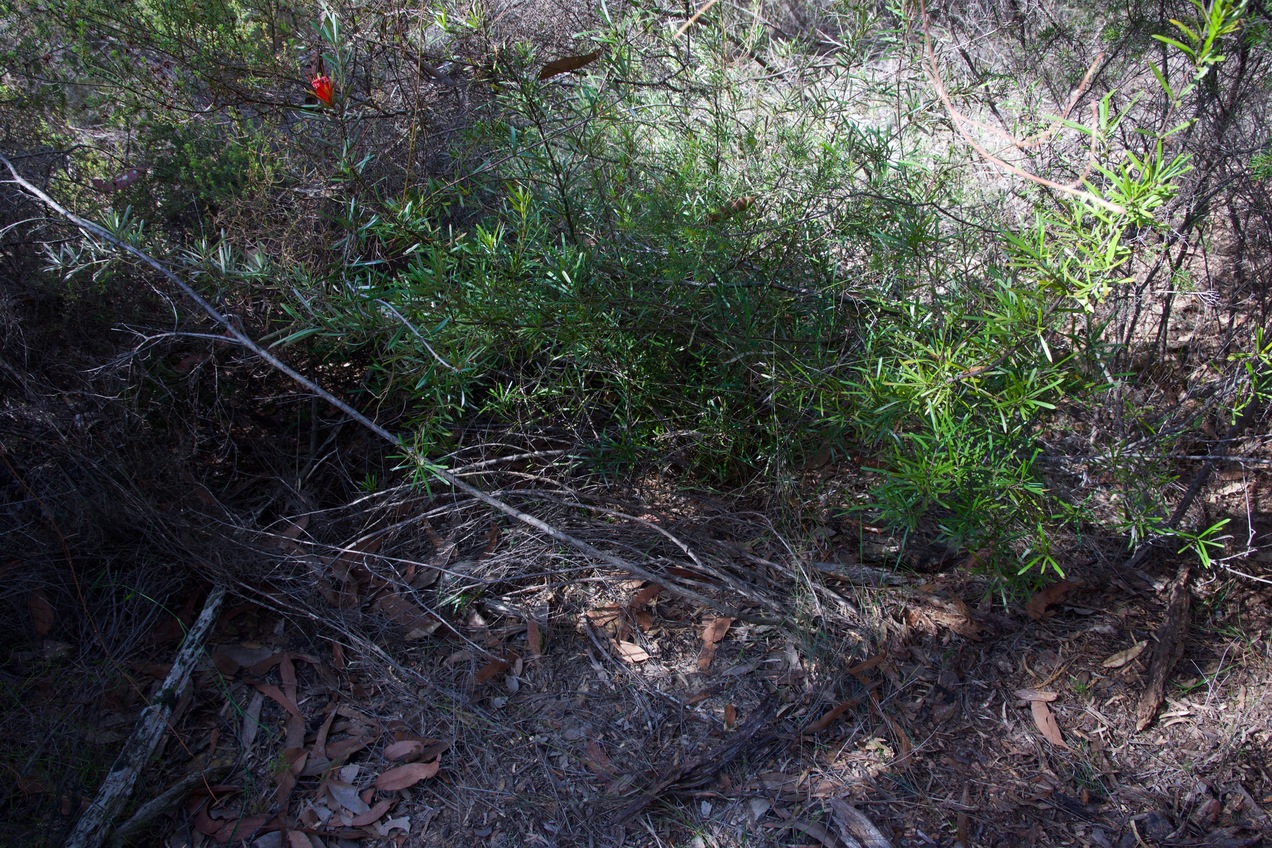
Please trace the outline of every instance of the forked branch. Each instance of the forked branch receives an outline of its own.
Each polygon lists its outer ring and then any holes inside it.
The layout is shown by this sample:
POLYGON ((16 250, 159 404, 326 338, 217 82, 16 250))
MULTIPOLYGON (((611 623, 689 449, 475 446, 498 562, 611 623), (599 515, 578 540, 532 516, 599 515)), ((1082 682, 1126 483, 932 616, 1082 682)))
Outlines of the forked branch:
POLYGON ((923 27, 925 55, 929 77, 956 131, 984 159, 1002 170, 1035 183, 1087 201, 1120 215, 1127 215, 1125 208, 1080 187, 1081 183, 1094 167, 1097 111, 1096 106, 1092 104, 1092 139, 1088 166, 1076 180, 1068 184, 1060 183, 1029 172, 1004 160, 990 152, 968 130, 968 126, 986 130, 1000 136, 1017 149, 1025 150, 1042 144, 1058 131, 1088 85, 1104 54, 1098 56, 1071 97, 1063 112, 1046 130, 1028 139, 1020 140, 1004 131, 967 117, 954 106, 949 96, 938 68, 935 53, 932 46, 925 0, 920 0, 920 14, 923 27))

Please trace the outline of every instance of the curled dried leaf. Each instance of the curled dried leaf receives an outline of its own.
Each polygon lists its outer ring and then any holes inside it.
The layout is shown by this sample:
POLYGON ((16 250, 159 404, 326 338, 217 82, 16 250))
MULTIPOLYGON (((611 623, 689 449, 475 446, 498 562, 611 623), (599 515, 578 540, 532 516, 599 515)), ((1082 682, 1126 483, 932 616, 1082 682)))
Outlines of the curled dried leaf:
POLYGON ((631 663, 640 663, 648 660, 650 656, 645 650, 633 642, 615 640, 615 645, 619 655, 624 661, 631 663))
POLYGON ((1080 587, 1079 582, 1063 580, 1044 588, 1031 597, 1026 606, 1026 613, 1033 621, 1038 621, 1045 617, 1049 607, 1059 602, 1071 592, 1080 587))
POLYGON ((1122 668, 1130 663, 1143 653, 1148 644, 1145 639, 1136 643, 1128 649, 1115 653, 1103 661, 1102 667, 1110 669, 1122 668))
POLYGON ((726 203, 714 212, 707 216, 707 222, 714 223, 728 219, 751 208, 757 200, 757 196, 743 196, 732 200, 726 203))
POLYGON ((426 746, 422 740, 410 739, 396 742, 391 744, 384 749, 384 756, 389 759, 406 761, 415 758, 423 751, 426 746))
POLYGON ((862 702, 861 698, 853 697, 842 702, 824 714, 819 718, 804 728, 802 732, 806 735, 817 733, 827 728, 844 713, 859 706, 862 702))
POLYGON ((527 641, 530 652, 532 656, 537 658, 542 656, 543 649, 542 644, 542 634, 540 626, 537 621, 532 617, 527 620, 527 641))
POLYGON ((727 633, 734 619, 729 617, 716 617, 705 626, 702 636, 703 646, 698 658, 698 671, 706 671, 714 658, 719 643, 727 633))
POLYGON ((385 815, 388 811, 396 802, 394 799, 385 799, 378 802, 365 813, 354 817, 349 824, 354 827, 361 827, 369 825, 377 821, 385 815))
POLYGON ((411 763, 388 770, 379 775, 375 783, 377 788, 386 791, 394 791, 408 788, 421 781, 434 777, 440 769, 440 759, 424 763, 411 763))
POLYGON ((1030 703, 1032 716, 1036 726, 1045 738, 1055 746, 1067 750, 1068 746, 1064 741, 1057 722, 1052 712, 1045 701, 1035 700, 1030 703))
POLYGON ((483 684, 508 671, 512 668, 512 664, 509 660, 503 659, 496 659, 485 664, 476 674, 475 679, 478 684, 483 684))
POLYGON ((566 57, 545 64, 538 76, 538 80, 545 80, 560 74, 576 71, 594 62, 601 56, 603 50, 599 49, 590 53, 566 57))

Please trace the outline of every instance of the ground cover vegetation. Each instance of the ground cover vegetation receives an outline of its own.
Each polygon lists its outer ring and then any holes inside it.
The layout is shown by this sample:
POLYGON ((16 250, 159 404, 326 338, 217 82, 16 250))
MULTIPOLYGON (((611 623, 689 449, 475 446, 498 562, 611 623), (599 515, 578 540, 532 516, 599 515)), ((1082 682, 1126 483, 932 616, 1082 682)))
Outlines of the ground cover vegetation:
MULTIPOLYGON (((32 554, 9 553, 6 611, 15 617, 6 682, 15 717, 74 651, 95 695, 140 704, 135 664, 187 597, 186 625, 197 610, 189 569, 287 620, 321 619, 346 674, 345 650, 464 704, 488 732, 507 723, 380 648, 389 632, 412 643, 450 632, 480 684, 523 673, 491 620, 521 616, 522 654, 543 661, 539 608, 577 605, 628 666, 649 661, 641 610, 659 592, 713 610, 698 667, 734 621, 801 635, 815 664, 851 661, 854 681, 891 659, 886 593, 844 601, 825 584, 857 566, 880 588, 899 572, 951 572, 981 606, 903 618, 976 639, 1029 598, 1028 618, 1041 622, 1089 567, 1125 580, 1151 561, 1169 570, 1137 729, 1154 720, 1187 634, 1193 581, 1256 588, 1267 581, 1263 514, 1251 489, 1266 470, 1272 350, 1269 316, 1269 16, 1259 3, 727 3, 675 10, 638 2, 559 8, 549 3, 443 4, 0 0, 3 193, 6 535, 32 554), (582 594, 596 557, 646 582, 607 619, 582 594), (308 381, 300 387, 255 354, 263 350, 308 381)), ((2 761, 20 780, 3 797, 11 813, 74 822, 59 780, 91 793, 110 764, 52 715, 12 719, 28 737, 2 761)), ((692 766, 634 794, 605 754, 588 749, 588 769, 613 779, 588 822, 630 821, 658 801, 705 785, 692 766)), ((276 807, 243 805, 241 820, 284 821, 313 733, 287 725, 282 759, 263 771, 276 807)), ((218 662, 220 685, 273 656, 283 688, 255 690, 298 718, 295 667, 318 649, 218 662)), ((873 697, 838 693, 825 726, 864 703, 884 725, 869 756, 912 763, 911 741, 873 697)), ((331 790, 327 817, 345 807, 344 837, 393 838, 392 819, 331 790)), ((710 765, 727 766, 780 715, 756 696, 748 729, 710 765)), ((831 805, 839 835, 797 827, 811 842, 865 841, 853 812, 831 805)), ((1041 695, 1023 698, 1047 743, 1068 751, 1041 695)), ((416 761, 375 784, 391 793, 437 774, 416 761)), ((221 842, 248 837, 216 819, 203 807, 203 835, 221 842)), ((1269 632, 1231 631, 1256 656, 1269 632)), ((962 807, 946 836, 972 844, 962 807)), ((983 823, 986 845, 1012 838, 983 823)))

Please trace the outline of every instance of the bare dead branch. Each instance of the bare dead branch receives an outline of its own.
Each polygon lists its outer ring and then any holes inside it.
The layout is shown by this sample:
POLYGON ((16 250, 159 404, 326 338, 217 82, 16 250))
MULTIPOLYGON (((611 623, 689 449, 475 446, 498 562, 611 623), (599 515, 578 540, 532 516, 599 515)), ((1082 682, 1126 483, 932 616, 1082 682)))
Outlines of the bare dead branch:
MULTIPOLYGON (((1048 129, 1031 140, 1020 141, 1004 131, 969 118, 958 111, 951 101, 939 71, 931 41, 925 0, 920 0, 920 11, 924 34, 924 41, 929 77, 956 131, 984 159, 1002 170, 1035 183, 1087 201, 1120 215, 1127 215, 1125 208, 1106 200, 1091 192, 1077 187, 1093 169, 1095 160, 1095 135, 1093 131, 1088 167, 1073 184, 1062 184, 1026 171, 1005 161, 992 153, 973 137, 967 129, 969 125, 992 132, 1005 138, 1014 146, 1021 149, 1041 143, 1057 130, 1082 93, 1103 56, 1098 56, 1059 119, 1048 129)), ((1092 112, 1094 121, 1097 110, 1093 103, 1092 112)))
POLYGON ((730 608, 703 594, 671 582, 667 578, 598 548, 469 484, 454 474, 431 463, 417 450, 367 416, 288 365, 252 338, 166 265, 142 250, 122 240, 99 225, 78 216, 59 204, 46 193, 22 177, 7 157, 0 156, 0 160, 11 172, 11 181, 88 235, 113 246, 153 269, 175 286, 207 316, 225 329, 227 334, 273 368, 337 409, 384 441, 399 449, 422 469, 440 481, 590 557, 641 579, 659 583, 675 594, 732 617, 751 620, 756 618, 730 608))

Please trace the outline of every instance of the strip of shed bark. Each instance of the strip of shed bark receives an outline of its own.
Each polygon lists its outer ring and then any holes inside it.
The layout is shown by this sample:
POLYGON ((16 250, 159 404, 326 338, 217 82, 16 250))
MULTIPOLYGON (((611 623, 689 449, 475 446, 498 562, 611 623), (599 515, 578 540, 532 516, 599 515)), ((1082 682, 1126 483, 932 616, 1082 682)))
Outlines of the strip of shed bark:
POLYGON ((1164 700, 1164 686, 1171 670, 1182 656, 1184 641, 1189 628, 1191 599, 1190 587, 1191 565, 1183 565, 1172 587, 1164 619, 1156 634, 1156 642, 1152 654, 1147 685, 1140 698, 1137 708, 1136 731, 1141 731, 1153 722, 1164 700))
POLYGON ((138 777, 151 758, 169 723, 174 708, 203 650, 204 643, 226 594, 224 586, 216 586, 209 595, 201 613, 186 637, 161 688, 143 712, 132 734, 109 772, 92 804, 79 819, 64 848, 98 848, 106 838, 116 818, 130 796, 138 777))

